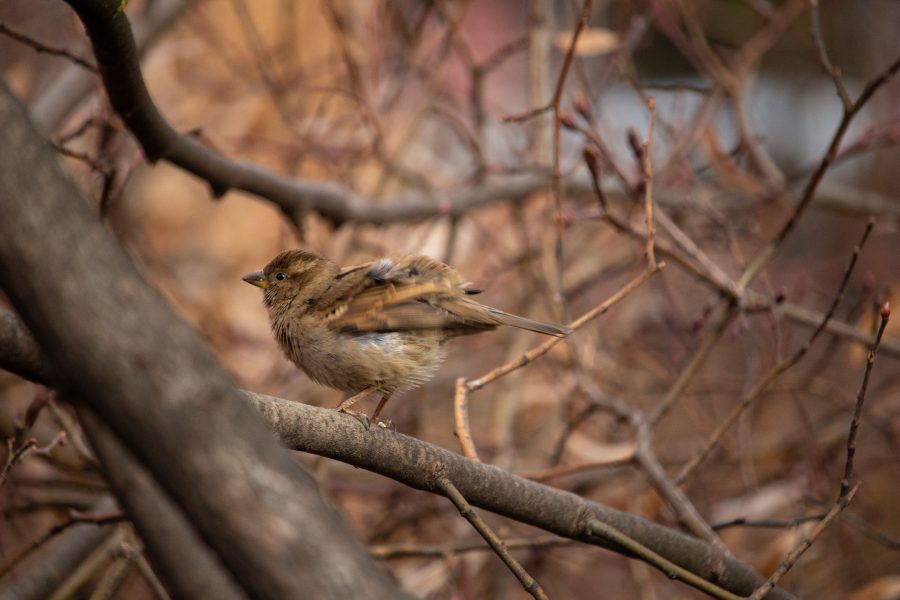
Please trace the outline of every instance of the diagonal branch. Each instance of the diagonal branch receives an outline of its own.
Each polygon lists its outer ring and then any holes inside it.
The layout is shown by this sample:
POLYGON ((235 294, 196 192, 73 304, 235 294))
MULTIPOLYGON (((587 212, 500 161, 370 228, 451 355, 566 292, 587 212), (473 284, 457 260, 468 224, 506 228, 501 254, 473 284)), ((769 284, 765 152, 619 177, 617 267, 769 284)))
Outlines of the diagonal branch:
POLYGON ((548 600, 547 594, 539 584, 510 553, 506 545, 478 514, 474 510, 455 486, 445 477, 437 477, 437 488, 454 504, 461 514, 476 530, 513 573, 525 590, 537 600, 548 600))
POLYGON ((422 199, 420 195, 382 204, 374 204, 368 199, 338 184, 294 179, 271 171, 252 163, 229 159, 192 136, 177 132, 160 112, 151 97, 141 73, 137 52, 127 17, 118 8, 119 0, 66 0, 79 16, 91 40, 111 104, 141 146, 149 161, 167 160, 209 183, 213 196, 220 197, 234 188, 271 201, 293 220, 312 210, 336 224, 353 221, 381 224, 439 216, 458 216, 475 207, 510 198, 518 200, 547 184, 549 178, 531 176, 465 191, 440 199, 422 199))
MULTIPOLYGON (((377 473, 419 490, 438 493, 432 473, 442 472, 472 505, 567 538, 598 545, 631 557, 631 552, 614 543, 597 538, 589 531, 588 521, 597 519, 682 568, 708 581, 715 578, 710 560, 716 551, 707 543, 637 516, 590 501, 571 493, 519 477, 495 466, 474 461, 429 443, 383 428, 367 428, 355 419, 331 410, 250 392, 243 392, 245 401, 257 411, 282 443, 289 448, 326 457, 377 473)), ((717 586, 745 596, 762 584, 763 580, 744 564, 730 557, 725 557, 717 586)), ((26 355, 30 350, 6 342, 12 339, 36 348, 21 322, 17 323, 18 335, 9 335, 0 328, 0 348, 26 355)), ((768 599, 786 599, 794 597, 783 590, 774 589, 768 599)))

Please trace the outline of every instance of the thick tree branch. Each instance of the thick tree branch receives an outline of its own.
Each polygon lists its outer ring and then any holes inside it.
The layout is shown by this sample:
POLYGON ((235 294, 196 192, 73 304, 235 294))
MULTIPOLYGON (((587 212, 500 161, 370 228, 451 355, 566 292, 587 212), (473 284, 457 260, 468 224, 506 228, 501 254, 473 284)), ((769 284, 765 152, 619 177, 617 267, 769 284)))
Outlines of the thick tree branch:
POLYGON ((79 403, 79 418, 103 466, 106 477, 129 518, 139 532, 144 544, 148 547, 156 570, 176 597, 186 599, 203 598, 229 600, 239 600, 246 597, 208 546, 204 544, 184 515, 142 466, 93 412, 79 403))
POLYGON ((0 87, 0 127, 14 151, 0 154, 0 266, 0 282, 47 357, 56 381, 65 394, 85 400, 160 484, 249 595, 262 598, 312 596, 318 597, 395 598, 398 594, 334 509, 326 505, 314 482, 275 441, 192 330, 177 318, 160 295, 146 284, 120 246, 90 210, 56 162, 54 153, 28 121, 24 110, 5 87, 0 87))
MULTIPOLYGON (((565 537, 603 546, 617 552, 629 553, 615 543, 598 539, 588 526, 590 519, 598 519, 681 567, 709 581, 712 573, 711 547, 705 542, 625 512, 592 502, 574 494, 519 477, 495 466, 480 463, 420 440, 379 427, 366 428, 355 419, 330 410, 251 392, 243 392, 246 401, 258 411, 284 445, 293 449, 327 457, 386 476, 413 488, 442 494, 432 474, 439 472, 446 476, 470 504, 565 537)), ((736 594, 749 594, 763 582, 750 568, 732 558, 725 558, 724 577, 715 584, 736 594)), ((15 339, 26 345, 22 348, 0 347, 5 350, 27 355, 36 346, 20 323, 15 339)), ((786 591, 775 589, 768 598, 792 598, 786 591)))
MULTIPOLYGON (((76 65, 70 65, 54 75, 53 80, 30 105, 31 116, 38 129, 49 132, 56 130, 81 102, 97 88, 96 74, 88 72, 76 65)), ((139 58, 150 48, 159 37, 189 9, 195 4, 197 0, 155 0, 144 6, 140 12, 133 17, 132 25, 139 58)))
POLYGON ((231 189, 238 189, 270 200, 292 218, 311 210, 338 224, 348 221, 358 221, 380 224, 445 215, 460 215, 477 206, 504 199, 525 197, 546 182, 548 178, 533 176, 465 191, 450 198, 431 201, 419 197, 378 205, 337 184, 292 179, 250 163, 230 160, 205 145, 196 138, 177 132, 160 113, 150 97, 141 73, 134 41, 127 17, 118 8, 119 0, 66 0, 84 24, 92 43, 111 104, 137 139, 151 163, 163 159, 179 166, 208 182, 215 196, 221 196, 231 189))

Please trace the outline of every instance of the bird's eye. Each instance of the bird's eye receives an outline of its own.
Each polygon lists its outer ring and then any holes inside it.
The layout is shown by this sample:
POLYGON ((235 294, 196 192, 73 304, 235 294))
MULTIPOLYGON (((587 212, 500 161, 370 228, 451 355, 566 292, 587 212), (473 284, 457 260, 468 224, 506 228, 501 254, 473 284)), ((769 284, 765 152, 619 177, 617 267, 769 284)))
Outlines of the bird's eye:
POLYGON ((284 272, 280 272, 275 275, 276 280, 280 280, 279 281, 283 280, 287 277, 285 273, 284 272))

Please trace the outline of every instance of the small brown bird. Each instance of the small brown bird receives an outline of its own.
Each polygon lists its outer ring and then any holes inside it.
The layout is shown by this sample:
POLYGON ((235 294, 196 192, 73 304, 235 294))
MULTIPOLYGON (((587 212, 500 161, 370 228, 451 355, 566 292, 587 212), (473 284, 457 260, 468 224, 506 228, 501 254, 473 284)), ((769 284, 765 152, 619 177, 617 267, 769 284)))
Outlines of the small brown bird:
POLYGON ((351 394, 337 409, 354 414, 350 407, 364 397, 377 394, 381 398, 372 418, 377 419, 388 399, 396 392, 415 388, 430 379, 445 357, 443 342, 454 337, 495 329, 498 325, 508 325, 554 336, 562 336, 572 332, 569 328, 531 320, 480 304, 470 297, 480 291, 463 282, 457 271, 444 263, 424 256, 409 256, 396 260, 385 258, 343 269, 327 258, 305 250, 291 250, 279 254, 263 269, 246 275, 243 280, 264 290, 263 297, 276 338, 288 358, 316 382, 351 394))

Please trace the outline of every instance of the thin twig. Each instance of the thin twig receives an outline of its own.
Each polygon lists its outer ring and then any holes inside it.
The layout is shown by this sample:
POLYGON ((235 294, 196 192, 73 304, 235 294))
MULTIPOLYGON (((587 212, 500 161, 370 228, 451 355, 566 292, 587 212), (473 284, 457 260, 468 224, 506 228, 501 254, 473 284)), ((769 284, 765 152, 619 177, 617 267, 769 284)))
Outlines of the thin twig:
POLYGON ((549 598, 538 583, 522 566, 516 559, 511 556, 508 549, 503 542, 478 515, 455 486, 446 477, 442 476, 436 480, 436 487, 441 490, 444 494, 456 507, 460 513, 476 530, 513 573, 528 593, 536 599, 546 600, 549 598))
POLYGON ((798 203, 793 212, 777 235, 754 257, 737 282, 740 290, 744 290, 757 274, 774 255, 794 228, 813 199, 819 184, 836 157, 842 140, 851 122, 878 89, 890 80, 900 69, 900 56, 880 74, 869 82, 855 102, 845 109, 841 120, 832 138, 831 142, 818 167, 809 178, 798 203))
POLYGON ((900 550, 900 538, 878 529, 853 513, 848 513, 845 518, 849 524, 860 532, 861 534, 891 550, 896 551, 900 550))
POLYGON ((578 382, 591 401, 618 416, 628 421, 635 431, 635 449, 634 460, 640 467, 653 487, 672 508, 679 522, 694 535, 710 543, 712 552, 712 566, 718 572, 724 572, 724 557, 731 556, 730 552, 688 497, 668 475, 653 451, 653 432, 644 412, 621 399, 604 395, 588 377, 582 377, 578 382))
POLYGON ((653 565, 667 575, 670 579, 679 580, 715 598, 723 600, 739 600, 740 597, 719 587, 695 574, 677 565, 611 526, 597 519, 590 519, 588 523, 588 529, 592 535, 612 542, 626 549, 643 560, 653 565))
MULTIPOLYGON (((754 312, 776 309, 793 322, 815 327, 824 321, 824 314, 787 302, 773 304, 767 298, 751 289, 740 290, 734 282, 687 236, 668 218, 665 212, 656 210, 657 223, 676 241, 679 248, 674 247, 664 239, 658 239, 656 246, 659 253, 673 261, 698 280, 738 303, 745 312, 754 312)), ((640 229, 611 212, 605 204, 606 197, 599 185, 599 170, 591 167, 592 163, 596 167, 596 153, 589 147, 584 152, 584 157, 592 176, 591 181, 601 207, 598 216, 626 235, 639 240, 646 240, 646 231, 640 229)), ((830 319, 825 326, 828 333, 846 338, 860 344, 870 346, 875 337, 843 321, 830 319)), ((900 347, 894 339, 884 340, 881 346, 882 353, 894 357, 900 357, 900 347)))
POLYGON ((825 70, 832 79, 839 97, 841 101, 845 112, 850 110, 853 104, 845 87, 840 69, 833 65, 828 55, 821 32, 819 4, 818 0, 810 0, 811 7, 810 20, 810 33, 819 55, 819 59, 825 70))
POLYGON ((65 58, 77 65, 93 73, 98 73, 97 67, 89 62, 65 49, 47 45, 32 38, 26 34, 11 28, 7 24, 0 23, 0 33, 34 49, 36 52, 65 58))
MULTIPOLYGON (((577 411, 565 420, 564 427, 554 447, 549 464, 552 465, 558 465, 561 460, 569 438, 571 437, 581 424, 585 422, 588 418, 600 409, 594 403, 588 403, 581 410, 577 411)), ((573 397, 572 391, 579 388, 577 382, 564 397, 573 397)), ((532 478, 531 476, 523 475, 528 478, 532 478)))
MULTIPOLYGON (((471 392, 481 389, 493 381, 514 371, 528 364, 537 358, 545 354, 562 339, 554 337, 522 355, 516 359, 498 367, 478 378, 467 382, 466 387, 471 392)), ((658 264, 656 269, 645 271, 630 281, 622 288, 599 305, 590 310, 568 325, 574 330, 577 330, 587 323, 606 312, 613 306, 626 297, 667 265, 663 262, 658 264)))
POLYGON ((874 222, 870 220, 867 224, 859 243, 854 247, 851 258, 842 278, 841 282, 828 310, 822 320, 807 341, 792 355, 776 365, 750 390, 742 397, 741 402, 732 409, 721 424, 716 429, 710 437, 703 449, 694 456, 682 469, 676 478, 676 482, 681 483, 703 462, 717 445, 725 432, 738 418, 768 387, 771 382, 778 378, 781 374, 795 365, 806 355, 812 345, 823 331, 834 314, 841 300, 862 248, 865 244, 872 230, 874 222))
POLYGON ((881 321, 876 336, 875 341, 867 355, 866 365, 862 382, 859 389, 849 430, 847 445, 847 454, 844 473, 840 483, 839 498, 845 497, 849 492, 853 475, 854 461, 856 449, 856 440, 861 421, 862 409, 864 404, 869 381, 874 364, 878 348, 890 316, 890 306, 887 302, 881 307, 880 314, 881 321))
POLYGON ((711 526, 715 531, 736 527, 758 528, 781 529, 793 529, 804 523, 812 521, 820 521, 827 516, 827 512, 822 514, 809 515, 787 520, 750 520, 744 517, 741 517, 718 523, 712 524, 711 526))
POLYGON ((556 235, 554 252, 556 267, 556 279, 554 287, 555 302, 561 307, 562 318, 567 318, 562 289, 562 268, 564 256, 563 244, 565 228, 562 208, 564 196, 560 158, 561 152, 561 128, 563 116, 560 105, 564 88, 576 51, 578 39, 590 19, 593 0, 584 0, 579 16, 561 68, 551 100, 546 104, 522 113, 501 117, 504 122, 521 122, 542 114, 549 110, 553 112, 553 139, 551 191, 554 205, 554 223, 556 235))
POLYGON ((551 100, 546 104, 522 113, 503 116, 502 120, 506 122, 522 122, 552 109, 558 112, 563 90, 575 53, 578 38, 590 19, 592 0, 585 0, 583 5, 570 43, 563 62, 551 100))
POLYGON ((647 99, 647 107, 649 111, 649 120, 647 137, 643 144, 643 152, 644 202, 647 232, 646 251, 649 269, 653 270, 656 266, 656 259, 654 247, 655 233, 653 199, 653 175, 652 158, 653 136, 656 111, 656 102, 652 96, 647 99))
POLYGON ((29 452, 36 446, 37 442, 36 438, 30 438, 23 443, 20 447, 15 448, 13 438, 7 439, 7 460, 4 466, 0 472, 0 485, 3 485, 7 481, 8 475, 13 466, 19 463, 25 456, 29 452))
POLYGON ((527 479, 540 482, 544 482, 548 480, 585 472, 610 468, 628 465, 634 462, 635 454, 635 447, 632 445, 627 445, 623 444, 621 455, 607 459, 580 463, 573 465, 568 465, 558 466, 538 471, 520 473, 519 475, 527 479))
POLYGON ((134 557, 136 553, 129 541, 124 541, 113 555, 111 560, 98 579, 88 600, 109 600, 113 598, 128 574, 128 570, 133 566, 134 557))
MULTIPOLYGON (((656 240, 656 248, 663 254, 671 258, 700 280, 706 282, 729 297, 739 301, 747 294, 742 294, 735 284, 722 269, 707 256, 665 213, 657 207, 654 214, 655 220, 672 239, 681 251, 679 252, 663 240, 656 240)), ((627 221, 612 212, 600 183, 598 158, 603 157, 606 162, 611 165, 618 179, 637 201, 635 188, 603 148, 602 141, 590 129, 578 128, 594 143, 594 147, 588 146, 583 151, 583 157, 588 167, 591 177, 591 183, 600 205, 600 216, 619 231, 646 243, 648 238, 646 230, 640 230, 634 227, 627 221)), ((633 147, 640 165, 643 160, 643 148, 638 144, 633 147)))
POLYGON ((688 384, 700 369, 739 312, 733 303, 727 310, 715 330, 705 337, 675 381, 669 389, 661 402, 647 418, 651 426, 655 426, 668 412, 673 406, 688 384))
POLYGON ((59 534, 73 526, 79 524, 92 523, 99 526, 124 521, 126 516, 120 511, 105 513, 85 513, 70 509, 67 520, 51 527, 45 534, 28 546, 24 548, 4 565, 0 569, 0 577, 2 577, 13 569, 25 558, 33 552, 37 550, 59 534))
POLYGON ((44 456, 48 455, 58 446, 65 445, 67 437, 66 431, 59 431, 53 439, 44 447, 38 447, 36 438, 30 438, 22 445, 18 448, 14 447, 13 440, 9 439, 7 444, 8 448, 8 457, 6 463, 0 472, 0 485, 5 484, 11 469, 22 461, 28 454, 32 453, 44 456))
POLYGON ((476 450, 469 426, 468 409, 468 387, 467 389, 465 378, 460 377, 456 381, 454 399, 454 409, 455 433, 459 441, 463 453, 466 457, 476 461, 481 462, 476 450))
POLYGON ((788 554, 776 570, 763 585, 758 588, 749 598, 749 600, 761 600, 793 566, 817 538, 846 507, 858 491, 859 483, 850 490, 846 496, 840 498, 826 516, 815 527, 809 536, 804 537, 788 554))
POLYGON ((138 571, 152 591, 156 600, 170 600, 170 595, 150 565, 143 552, 138 552, 134 559, 135 566, 137 567, 138 571))
POLYGON ((104 161, 95 158, 86 153, 73 150, 61 144, 53 142, 52 145, 56 151, 63 155, 85 163, 90 169, 105 177, 110 177, 110 168, 102 163, 104 161))
POLYGON ((75 451, 83 462, 98 471, 102 470, 96 458, 84 439, 84 435, 75 419, 60 406, 55 390, 51 395, 48 407, 53 419, 56 423, 67 435, 66 441, 75 451))
POLYGON ((555 241, 555 247, 554 251, 555 263, 554 300, 560 308, 559 314, 565 319, 569 318, 568 309, 565 303, 562 280, 564 260, 564 248, 565 226, 563 215, 564 190, 561 163, 561 122, 562 116, 560 105, 565 82, 574 57, 578 39, 583 30, 587 26, 591 13, 592 0, 584 0, 581 12, 561 69, 551 104, 553 112, 553 152, 552 193, 554 209, 555 241))
MULTIPOLYGON (((491 551, 491 547, 480 542, 467 544, 438 546, 407 545, 405 544, 376 546, 370 547, 370 552, 375 558, 386 560, 415 557, 423 558, 434 557, 444 557, 475 552, 491 551)), ((517 539, 503 542, 508 550, 532 549, 575 544, 574 540, 552 536, 544 536, 540 537, 517 539)))

